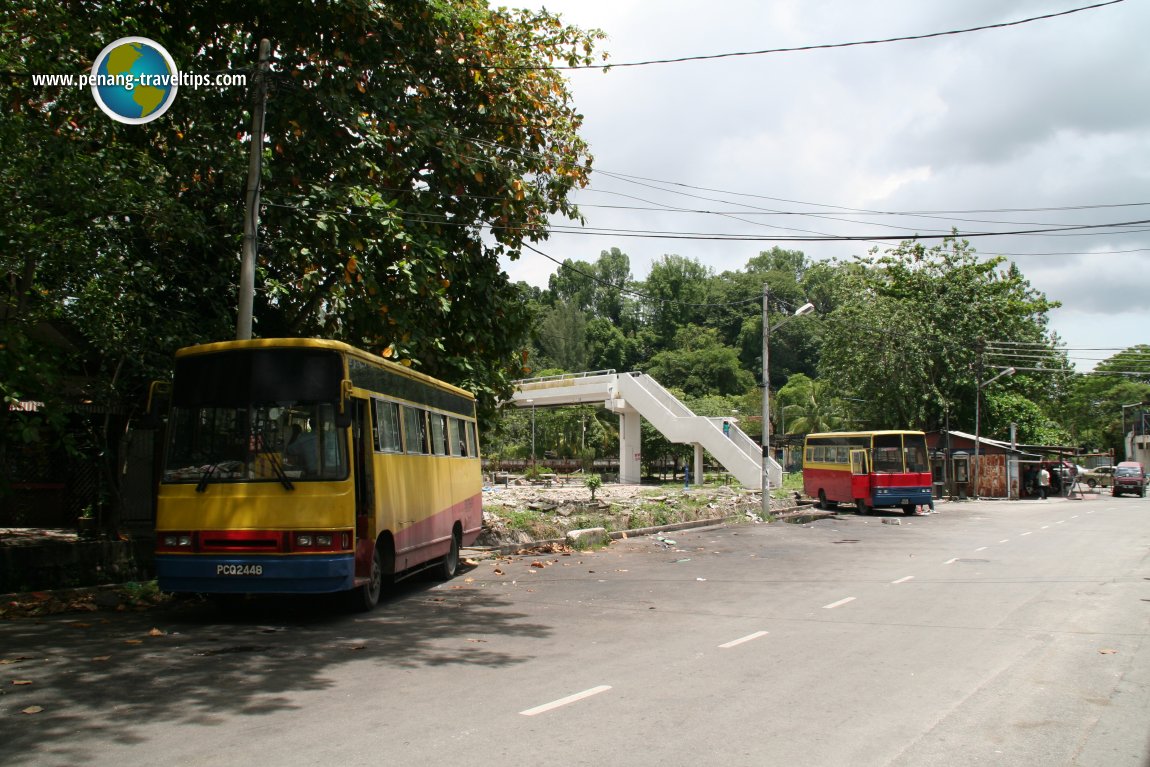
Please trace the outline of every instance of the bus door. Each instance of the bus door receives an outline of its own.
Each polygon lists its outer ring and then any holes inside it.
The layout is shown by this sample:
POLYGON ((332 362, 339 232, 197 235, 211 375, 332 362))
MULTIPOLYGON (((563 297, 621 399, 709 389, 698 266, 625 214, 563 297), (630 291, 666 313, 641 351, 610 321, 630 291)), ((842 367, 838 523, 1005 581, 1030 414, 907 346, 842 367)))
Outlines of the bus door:
POLYGON ((372 426, 370 400, 354 398, 352 404, 353 458, 352 462, 355 498, 356 576, 369 577, 373 555, 374 539, 373 521, 375 508, 374 495, 374 433, 372 426))
POLYGON ((869 470, 867 458, 867 451, 863 449, 852 449, 850 453, 851 475, 851 489, 852 499, 862 498, 870 503, 871 491, 869 477, 869 470))

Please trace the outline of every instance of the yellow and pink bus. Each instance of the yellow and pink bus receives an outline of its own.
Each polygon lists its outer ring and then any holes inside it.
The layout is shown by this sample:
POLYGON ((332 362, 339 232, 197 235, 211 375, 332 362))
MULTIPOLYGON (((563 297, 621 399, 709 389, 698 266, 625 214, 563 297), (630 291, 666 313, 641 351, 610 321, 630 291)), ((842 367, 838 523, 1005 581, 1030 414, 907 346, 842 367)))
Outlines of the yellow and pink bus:
POLYGON ((461 548, 474 542, 482 525, 482 484, 474 397, 469 392, 339 342, 313 339, 268 339, 214 343, 182 349, 176 355, 165 462, 158 494, 156 566, 159 586, 165 591, 220 595, 352 592, 355 606, 368 611, 378 603, 383 587, 398 578, 433 566, 445 580, 457 573, 461 548))
POLYGON ((899 508, 907 515, 916 514, 917 506, 930 505, 932 480, 925 435, 922 431, 882 431, 811 433, 805 438, 803 472, 804 491, 808 497, 817 498, 821 509, 835 508, 840 503, 853 503, 860 514, 866 514, 876 508, 899 508))

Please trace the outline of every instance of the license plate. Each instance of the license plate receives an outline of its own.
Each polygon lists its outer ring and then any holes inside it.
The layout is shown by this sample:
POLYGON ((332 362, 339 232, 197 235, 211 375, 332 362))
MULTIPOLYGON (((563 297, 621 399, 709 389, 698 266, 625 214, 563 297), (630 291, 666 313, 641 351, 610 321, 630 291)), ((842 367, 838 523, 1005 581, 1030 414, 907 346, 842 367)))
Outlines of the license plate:
POLYGON ((900 505, 909 505, 909 499, 907 498, 904 498, 900 499, 900 505))
POLYGON ((262 576, 262 565, 255 564, 251 565, 223 564, 217 565, 216 572, 216 576, 262 576))

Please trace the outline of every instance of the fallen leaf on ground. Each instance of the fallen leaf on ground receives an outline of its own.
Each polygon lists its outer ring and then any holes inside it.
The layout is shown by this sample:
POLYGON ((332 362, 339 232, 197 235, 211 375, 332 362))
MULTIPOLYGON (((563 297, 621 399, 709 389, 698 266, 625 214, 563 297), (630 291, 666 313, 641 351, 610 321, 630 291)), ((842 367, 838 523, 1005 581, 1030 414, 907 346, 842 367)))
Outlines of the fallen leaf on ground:
POLYGON ((1113 649, 1105 648, 1099 650, 1099 654, 1116 654, 1117 650, 1113 649))
POLYGON ((149 636, 163 636, 167 633, 157 628, 152 628, 148 633, 149 636))
POLYGON ((13 680, 12 683, 15 686, 26 686, 34 683, 30 680, 13 680))
POLYGON ((143 640, 137 639, 128 639, 123 641, 126 644, 130 644, 135 645, 142 644, 143 640))
POLYGON ((96 656, 90 659, 95 662, 102 662, 110 660, 111 656, 109 654, 104 656, 96 656))
POLYGON ((26 714, 37 714, 43 711, 43 708, 39 706, 29 706, 21 711, 21 713, 26 714))
POLYGON ((497 575, 501 575, 503 574, 503 570, 497 567, 493 569, 493 573, 497 575))

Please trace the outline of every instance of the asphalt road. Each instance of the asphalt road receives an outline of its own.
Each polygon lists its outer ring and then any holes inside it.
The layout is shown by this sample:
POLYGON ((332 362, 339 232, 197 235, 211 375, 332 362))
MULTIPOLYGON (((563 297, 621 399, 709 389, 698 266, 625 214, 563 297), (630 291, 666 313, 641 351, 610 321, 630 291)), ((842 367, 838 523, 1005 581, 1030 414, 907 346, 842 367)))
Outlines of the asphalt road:
POLYGON ((806 525, 739 525, 670 534, 673 544, 646 537, 618 542, 605 551, 482 562, 450 583, 412 582, 369 616, 346 615, 326 601, 271 603, 231 620, 199 605, 139 614, 99 613, 0 623, 0 765, 409 765, 420 764, 733 765, 1150 765, 1150 500, 1087 495, 1087 501, 940 503, 940 514, 914 518, 850 513, 806 525))

